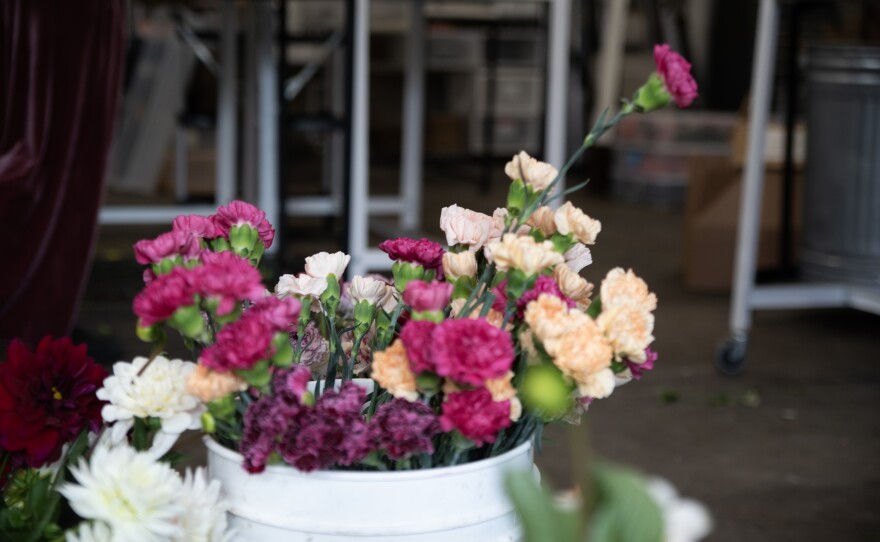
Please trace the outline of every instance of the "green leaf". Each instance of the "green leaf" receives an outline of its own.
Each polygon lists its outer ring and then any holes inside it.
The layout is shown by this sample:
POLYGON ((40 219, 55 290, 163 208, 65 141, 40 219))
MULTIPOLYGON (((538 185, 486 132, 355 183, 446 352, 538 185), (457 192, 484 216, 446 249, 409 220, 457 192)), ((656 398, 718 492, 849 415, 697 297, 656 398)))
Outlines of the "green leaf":
POLYGON ((269 360, 262 360, 249 369, 240 369, 236 371, 238 375, 242 377, 246 382, 252 386, 260 388, 268 385, 271 379, 271 374, 269 370, 269 360))
POLYGON ((505 481, 505 486, 508 494, 515 507, 522 524, 524 532, 523 542, 575 542, 580 541, 581 521, 576 510, 562 510, 555 507, 551 498, 537 483, 532 472, 528 471, 514 471, 507 474, 505 481))
POLYGON ((592 473, 596 507, 590 527, 590 542, 661 542, 663 537, 663 519, 660 509, 646 490, 642 478, 630 470, 604 463, 598 463, 592 473))

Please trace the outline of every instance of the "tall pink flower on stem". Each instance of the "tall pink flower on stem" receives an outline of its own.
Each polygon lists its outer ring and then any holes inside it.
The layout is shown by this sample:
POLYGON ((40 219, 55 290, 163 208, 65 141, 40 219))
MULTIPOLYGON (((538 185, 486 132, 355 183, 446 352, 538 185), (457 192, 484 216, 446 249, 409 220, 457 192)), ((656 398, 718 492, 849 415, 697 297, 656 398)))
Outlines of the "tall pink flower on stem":
POLYGON ((654 57, 658 73, 675 104, 680 108, 685 108, 691 105, 698 95, 696 82, 691 74, 691 64, 679 54, 671 50, 669 44, 659 44, 654 46, 654 57))
POLYGON ((172 232, 187 235, 200 239, 212 239, 221 235, 214 223, 210 218, 204 216, 194 215, 180 215, 174 218, 172 225, 172 232))
POLYGON ((247 225, 257 231, 260 239, 267 250, 271 246, 275 235, 275 230, 266 218, 265 212, 246 202, 237 200, 223 206, 219 207, 216 214, 210 217, 219 235, 228 238, 230 230, 236 226, 247 225))
POLYGON ((450 378, 458 383, 479 386, 483 385, 487 380, 504 375, 511 369, 515 355, 514 348, 510 334, 496 327, 484 319, 457 319, 444 321, 433 332, 433 351, 437 374, 450 378))
POLYGON ((433 333, 437 326, 435 322, 428 320, 408 321, 401 330, 400 338, 404 345, 412 373, 434 372, 436 368, 433 353, 433 333))

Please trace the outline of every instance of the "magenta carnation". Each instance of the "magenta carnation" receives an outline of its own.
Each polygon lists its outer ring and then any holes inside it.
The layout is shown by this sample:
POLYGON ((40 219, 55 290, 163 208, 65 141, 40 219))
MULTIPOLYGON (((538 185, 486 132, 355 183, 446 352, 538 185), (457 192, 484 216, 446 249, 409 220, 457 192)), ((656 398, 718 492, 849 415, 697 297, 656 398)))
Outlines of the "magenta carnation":
POLYGON ((450 378, 459 383, 477 386, 483 385, 486 380, 502 376, 510 370, 515 356, 513 344, 510 336, 507 332, 497 328, 484 319, 458 319, 443 321, 433 333, 433 351, 437 374, 450 378))
POLYGON ((383 241, 378 248, 388 254, 391 259, 395 261, 406 262, 421 265, 426 269, 435 270, 442 270, 442 259, 445 251, 441 245, 428 239, 424 239, 416 240, 402 237, 396 239, 383 241))
POLYGON ((221 372, 226 372, 237 369, 242 370, 250 369, 260 361, 271 358, 274 354, 272 340, 275 332, 267 323, 257 316, 249 317, 247 311, 239 321, 227 325, 217 333, 216 342, 202 351, 200 361, 207 368, 221 372))
POLYGON ((633 380, 640 380, 644 373, 653 369, 659 355, 649 347, 645 349, 646 357, 645 362, 637 363, 627 359, 623 360, 627 367, 631 372, 633 380))
POLYGON ((424 320, 422 321, 409 321, 403 327, 400 333, 400 338, 403 343, 406 350, 410 365, 411 370, 415 373, 428 372, 434 372, 436 369, 433 354, 433 342, 432 335, 438 324, 431 321, 424 320))
POLYGON ((218 298, 220 302, 217 309, 217 315, 225 315, 233 310, 236 302, 259 299, 264 296, 265 291, 259 271, 255 268, 245 259, 229 251, 225 251, 217 253, 207 252, 202 255, 203 264, 193 270, 199 274, 196 283, 197 292, 205 298, 218 298))
POLYGON ((88 356, 86 345, 73 345, 69 338, 52 339, 46 336, 32 353, 22 342, 13 339, 8 348, 6 361, 0 364, 0 450, 9 454, 10 464, 13 468, 24 466, 36 468, 44 466, 59 459, 63 445, 72 441, 86 428, 94 432, 100 428, 103 402, 97 399, 96 392, 107 376, 107 371, 88 356))
POLYGON ((161 234, 153 240, 141 240, 134 244, 135 258, 139 264, 148 265, 158 263, 167 258, 178 256, 188 259, 197 258, 201 251, 199 239, 186 234, 173 231, 161 234))
POLYGON ((286 433, 291 425, 300 425, 302 419, 307 415, 308 409, 295 400, 295 396, 264 396, 248 406, 244 416, 242 436, 239 446, 239 450, 244 459, 243 466, 247 471, 253 474, 264 471, 268 459, 275 450, 278 438, 286 433))
POLYGON ((147 327, 163 321, 171 317, 178 308, 191 305, 195 303, 194 271, 181 267, 175 267, 170 273, 159 276, 149 282, 133 301, 133 310, 140 320, 140 325, 147 327))
POLYGON ((412 310, 417 312, 430 311, 442 311, 449 302, 453 287, 451 284, 445 282, 433 281, 429 283, 419 280, 411 280, 407 285, 403 295, 403 299, 406 304, 410 306, 412 310))
POLYGON ((432 408, 420 402, 411 402, 404 399, 397 398, 380 406, 370 423, 373 436, 373 446, 377 449, 384 450, 389 457, 396 460, 405 458, 415 454, 433 453, 434 449, 432 440, 434 436, 440 432, 440 423, 432 408))
POLYGON ((498 402, 493 401, 490 392, 484 388, 470 390, 448 394, 443 404, 440 420, 441 429, 446 432, 455 429, 479 446, 485 443, 490 443, 494 442, 499 432, 503 429, 511 425, 509 400, 498 402))
POLYGON ((256 301, 247 311, 252 312, 256 311, 263 319, 277 331, 281 331, 288 332, 297 322, 301 306, 300 301, 292 297, 280 299, 274 296, 266 296, 256 301))
POLYGON ((267 249, 271 246, 275 235, 274 229, 266 218, 265 212, 250 204, 242 201, 231 201, 228 205, 219 207, 216 214, 209 217, 216 228, 217 235, 228 238, 230 230, 235 226, 248 225, 258 232, 259 237, 267 249))
POLYGON ((311 379, 311 372, 305 365, 296 365, 291 368, 279 371, 274 375, 272 383, 274 396, 282 397, 289 401, 301 402, 307 390, 308 383, 311 379))
POLYGON ((220 234, 211 219, 207 217, 199 215, 180 215, 173 219, 172 228, 173 232, 193 237, 197 239, 212 239, 218 237, 220 234))
POLYGON ((658 73, 671 97, 679 108, 686 108, 695 100, 698 95, 696 82, 691 74, 691 64, 679 54, 671 50, 670 46, 666 44, 654 46, 654 57, 658 73))

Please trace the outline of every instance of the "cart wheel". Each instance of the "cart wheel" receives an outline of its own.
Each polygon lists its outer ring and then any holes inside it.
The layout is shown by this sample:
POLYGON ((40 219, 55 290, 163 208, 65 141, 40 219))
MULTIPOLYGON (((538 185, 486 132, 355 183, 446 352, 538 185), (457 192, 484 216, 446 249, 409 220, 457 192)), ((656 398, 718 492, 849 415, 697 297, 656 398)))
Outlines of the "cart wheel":
POLYGON ((731 337, 724 341, 717 350, 715 361, 716 368, 723 374, 728 375, 735 375, 741 372, 746 360, 747 340, 745 337, 731 337))

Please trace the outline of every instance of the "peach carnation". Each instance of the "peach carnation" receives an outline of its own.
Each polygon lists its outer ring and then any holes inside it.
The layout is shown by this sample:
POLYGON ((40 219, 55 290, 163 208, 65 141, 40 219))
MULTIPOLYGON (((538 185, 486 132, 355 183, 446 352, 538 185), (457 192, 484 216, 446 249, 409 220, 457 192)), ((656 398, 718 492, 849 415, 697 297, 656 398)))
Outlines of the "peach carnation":
POLYGON ((447 279, 454 281, 462 277, 474 277, 477 272, 477 265, 475 253, 468 251, 459 253, 447 252, 442 256, 442 263, 444 272, 447 279))
POLYGON ((578 311, 570 311, 573 324, 571 331, 546 338, 542 341, 547 352, 553 359, 554 364, 567 376, 576 383, 582 395, 600 398, 608 396, 613 390, 613 374, 609 386, 601 385, 607 378, 605 370, 609 370, 613 356, 612 346, 599 327, 590 317, 578 311))
POLYGON ((244 391, 247 387, 246 382, 240 377, 231 372, 219 372, 211 370, 202 365, 197 365, 194 371, 191 372, 186 379, 186 392, 206 403, 238 391, 244 391))
POLYGON ((553 275, 563 294, 582 305, 590 305, 590 297, 594 289, 593 285, 580 276, 580 275, 565 264, 555 266, 553 275))
POLYGON ((447 245, 452 246, 461 244, 468 245, 470 251, 475 252, 484 246, 488 241, 492 232, 495 228, 495 221, 493 217, 454 205, 441 209, 440 228, 446 235, 447 245))
POLYGON ((414 401, 418 399, 415 375, 410 368, 410 363, 402 341, 398 338, 384 351, 374 353, 371 377, 383 388, 396 397, 414 401))
POLYGON ((541 294, 538 298, 527 305, 524 314, 524 320, 537 338, 543 342, 555 336, 568 333, 574 329, 575 321, 571 318, 568 305, 561 299, 555 296, 547 294, 541 294))
POLYGON ((505 174, 513 181, 520 179, 527 185, 532 187, 536 191, 544 191, 558 175, 558 170, 548 163, 539 161, 528 154, 523 150, 510 160, 505 166, 505 174))
POLYGON ((528 219, 526 223, 530 226, 539 230, 546 236, 549 237, 558 231, 554 219, 554 210, 548 206, 541 206, 536 209, 528 219))
POLYGON ((635 305, 614 306, 609 309, 604 308, 596 322, 608 339, 618 359, 625 358, 637 363, 645 361, 645 350, 653 341, 654 314, 635 305))
POLYGON ((520 269, 528 275, 537 274, 547 268, 564 262, 563 255, 555 252, 551 241, 536 242, 531 236, 524 236, 520 237, 515 234, 509 233, 504 235, 500 242, 491 243, 488 247, 494 262, 500 270, 506 270, 512 268, 520 269))
POLYGON ((645 281, 635 275, 631 269, 625 272, 620 267, 610 270, 601 284, 600 293, 603 309, 625 305, 635 305, 647 311, 654 311, 658 305, 656 295, 650 292, 645 281))
POLYGON ((566 235, 571 234, 575 240, 588 245, 595 244, 596 238, 601 230, 601 223, 585 214, 582 210, 576 207, 571 202, 567 202, 554 213, 554 221, 559 233, 566 235))

